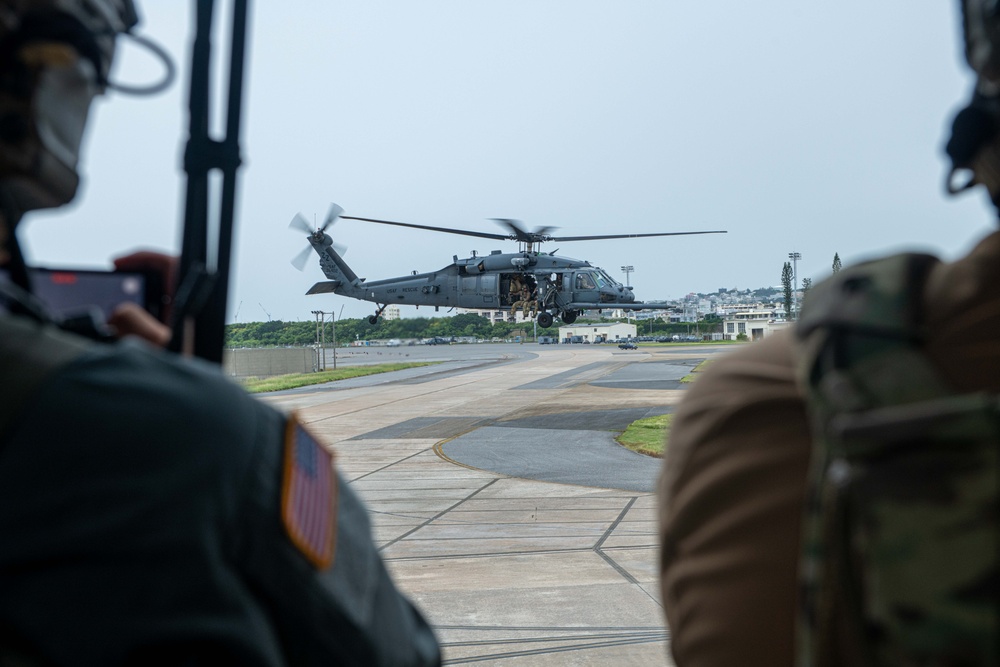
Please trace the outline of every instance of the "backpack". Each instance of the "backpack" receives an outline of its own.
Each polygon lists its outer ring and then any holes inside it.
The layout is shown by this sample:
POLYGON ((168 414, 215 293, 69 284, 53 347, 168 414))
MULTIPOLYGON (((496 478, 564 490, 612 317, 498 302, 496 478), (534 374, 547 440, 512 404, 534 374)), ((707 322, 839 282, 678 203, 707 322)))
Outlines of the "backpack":
POLYGON ((798 665, 813 667, 832 665, 937 665, 951 667, 998 664, 998 488, 1000 480, 1000 397, 984 393, 960 395, 946 386, 923 353, 922 295, 927 276, 938 260, 928 255, 902 254, 843 270, 808 292, 797 331, 803 347, 800 380, 806 391, 813 440, 802 544, 798 665))

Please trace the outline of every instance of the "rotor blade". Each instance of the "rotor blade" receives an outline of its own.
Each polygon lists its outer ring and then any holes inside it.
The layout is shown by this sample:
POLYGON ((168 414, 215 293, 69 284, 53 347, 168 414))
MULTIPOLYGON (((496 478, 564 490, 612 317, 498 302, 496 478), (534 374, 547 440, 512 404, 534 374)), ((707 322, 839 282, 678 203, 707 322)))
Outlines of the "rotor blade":
POLYGON ((551 231, 558 229, 558 227, 552 226, 542 226, 535 229, 532 233, 533 234, 539 237, 551 238, 547 235, 549 235, 551 231))
POLYGON ((339 216, 344 219, 348 219, 371 222, 373 223, 390 225, 435 231, 453 234, 470 236, 502 240, 506 240, 510 237, 506 235, 470 231, 408 223, 397 222, 351 216, 339 216))
POLYGON ((531 234, 524 228, 519 220, 514 219, 496 218, 492 218, 492 220, 505 227, 511 230, 513 237, 517 240, 526 242, 531 240, 531 234))
POLYGON ((686 235, 728 233, 724 230, 719 231, 705 231, 683 232, 657 233, 631 234, 607 235, 578 236, 572 237, 551 237, 547 240, 554 241, 575 241, 592 240, 611 239, 632 238, 686 235))
POLYGON ((293 266, 300 271, 303 271, 313 250, 311 246, 307 246, 291 260, 293 266))
POLYGON ((347 254, 348 247, 342 244, 336 242, 332 242, 332 248, 342 257, 347 254))
POLYGON ((338 217, 342 214, 344 209, 335 203, 332 202, 325 219, 321 226, 319 227, 319 231, 325 231, 329 226, 335 222, 338 217))
POLYGON ((289 229, 296 231, 299 231, 308 235, 312 234, 314 230, 307 220, 301 213, 297 213, 293 218, 289 225, 289 229))

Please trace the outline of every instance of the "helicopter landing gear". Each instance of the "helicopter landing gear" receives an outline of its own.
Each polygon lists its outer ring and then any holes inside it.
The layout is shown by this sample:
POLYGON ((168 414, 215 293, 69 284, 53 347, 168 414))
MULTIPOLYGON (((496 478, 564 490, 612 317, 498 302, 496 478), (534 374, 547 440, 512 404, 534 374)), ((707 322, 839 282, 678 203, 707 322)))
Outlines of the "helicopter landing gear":
POLYGON ((562 311, 560 318, 564 324, 569 325, 573 324, 576 320, 579 314, 579 311, 573 310, 562 311))
POLYGON ((374 315, 368 317, 368 322, 372 325, 376 325, 380 316, 381 316, 383 312, 386 308, 388 304, 386 304, 379 307, 374 315))
POLYGON ((550 327, 553 323, 553 318, 552 314, 546 311, 540 311, 537 316, 537 323, 539 327, 546 328, 550 327))

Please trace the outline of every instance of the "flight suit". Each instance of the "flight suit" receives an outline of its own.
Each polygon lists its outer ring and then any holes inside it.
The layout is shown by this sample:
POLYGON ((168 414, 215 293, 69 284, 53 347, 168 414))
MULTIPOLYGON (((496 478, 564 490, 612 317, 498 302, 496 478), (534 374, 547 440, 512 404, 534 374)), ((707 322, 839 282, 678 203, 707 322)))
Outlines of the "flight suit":
POLYGON ((372 541, 366 511, 352 491, 324 461, 330 461, 305 431, 221 376, 215 368, 151 349, 141 343, 89 344, 25 318, 1 316, 0 325, 0 386, 6 406, 0 421, 0 625, 59 665, 168 664, 313 665, 432 665, 441 662, 435 637, 417 610, 395 589, 372 541), (309 515, 333 520, 325 560, 316 558, 289 533, 289 517, 299 516, 284 496, 303 463, 289 454, 290 432, 298 445, 311 448, 313 471, 328 472, 327 485, 311 498, 329 498, 309 515), (10 390, 23 382, 26 391, 10 390))
MULTIPOLYGON (((784 332, 745 347, 712 364, 687 393, 674 416, 660 484, 661 591, 671 636, 671 651, 679 667, 754 666, 780 667, 793 664, 801 527, 811 440, 804 396, 796 380, 799 353, 792 332, 784 332)), ((977 391, 1000 392, 1000 346, 996 337, 1000 311, 1000 233, 993 233, 980 242, 969 255, 951 264, 936 265, 924 289, 927 358, 957 393, 977 391)))

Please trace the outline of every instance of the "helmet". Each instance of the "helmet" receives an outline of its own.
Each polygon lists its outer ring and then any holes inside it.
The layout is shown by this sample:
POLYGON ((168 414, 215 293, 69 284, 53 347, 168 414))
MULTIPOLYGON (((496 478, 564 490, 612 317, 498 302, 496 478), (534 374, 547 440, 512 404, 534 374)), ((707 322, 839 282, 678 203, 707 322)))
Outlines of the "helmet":
POLYGON ((963 31, 965 40, 965 55, 969 64, 978 75, 979 79, 977 91, 984 95, 995 96, 1000 90, 1000 10, 997 0, 962 0, 963 31))
POLYGON ((0 204, 8 224, 15 224, 22 213, 31 210, 59 206, 73 200, 79 183, 78 167, 80 148, 91 101, 105 90, 114 54, 116 35, 129 30, 138 23, 132 0, 0 0, 0 204))

